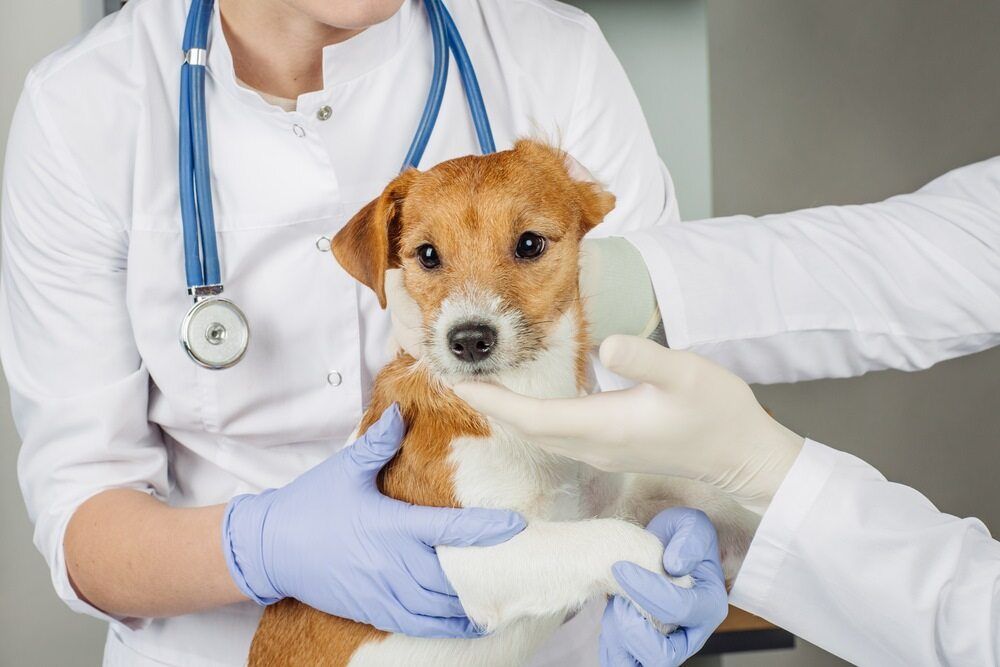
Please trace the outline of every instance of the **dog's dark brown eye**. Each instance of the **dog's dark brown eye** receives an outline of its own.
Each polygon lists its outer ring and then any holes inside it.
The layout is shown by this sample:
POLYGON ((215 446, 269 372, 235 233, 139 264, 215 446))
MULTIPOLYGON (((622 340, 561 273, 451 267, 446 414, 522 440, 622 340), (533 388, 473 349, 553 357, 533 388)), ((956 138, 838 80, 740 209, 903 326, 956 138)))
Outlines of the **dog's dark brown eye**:
POLYGON ((436 250, 431 244, 423 244, 417 248, 417 258, 421 265, 426 269, 434 269, 440 266, 441 262, 436 250))
POLYGON ((546 242, 545 238, 533 232, 525 232, 519 238, 515 250, 515 256, 519 259, 533 259, 539 257, 544 251, 546 242))

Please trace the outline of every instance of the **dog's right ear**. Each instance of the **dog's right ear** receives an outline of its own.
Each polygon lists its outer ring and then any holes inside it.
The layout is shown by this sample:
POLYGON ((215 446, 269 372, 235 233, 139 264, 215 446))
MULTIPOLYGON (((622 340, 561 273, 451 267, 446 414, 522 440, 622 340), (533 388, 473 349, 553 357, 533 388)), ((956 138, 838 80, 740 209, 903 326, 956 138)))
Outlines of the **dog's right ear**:
POLYGON ((387 186, 380 196, 361 209, 331 240, 331 251, 343 268, 353 277, 374 291, 382 308, 386 307, 384 279, 386 270, 400 267, 399 250, 400 218, 403 201, 417 173, 415 169, 409 169, 398 176, 387 186))
POLYGON ((568 174, 573 181, 580 199, 581 221, 581 234, 585 235, 605 218, 615 207, 616 200, 615 196, 603 188, 596 180, 590 171, 568 153, 563 153, 563 164, 568 174))

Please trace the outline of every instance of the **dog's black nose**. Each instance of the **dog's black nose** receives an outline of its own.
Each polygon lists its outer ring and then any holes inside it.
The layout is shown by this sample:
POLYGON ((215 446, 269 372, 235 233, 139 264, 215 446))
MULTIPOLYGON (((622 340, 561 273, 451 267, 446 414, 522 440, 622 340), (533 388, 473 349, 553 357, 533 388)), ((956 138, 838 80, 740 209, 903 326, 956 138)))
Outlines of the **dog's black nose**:
POLYGON ((472 363, 481 361, 490 355, 496 342, 496 330, 491 326, 484 324, 465 324, 453 328, 448 335, 449 346, 453 354, 464 361, 472 363))

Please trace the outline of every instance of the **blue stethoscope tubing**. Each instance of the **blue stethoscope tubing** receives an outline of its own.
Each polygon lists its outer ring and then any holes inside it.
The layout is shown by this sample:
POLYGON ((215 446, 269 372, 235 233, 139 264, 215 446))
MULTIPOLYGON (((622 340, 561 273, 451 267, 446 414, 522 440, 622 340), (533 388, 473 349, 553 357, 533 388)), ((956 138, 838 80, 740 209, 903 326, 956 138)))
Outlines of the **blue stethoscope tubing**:
POLYGON ((488 116, 474 68, 460 34, 449 12, 440 0, 423 0, 430 24, 433 42, 434 64, 431 84, 421 119, 403 163, 401 170, 417 167, 432 133, 443 100, 449 68, 449 50, 455 57, 482 154, 488 154, 496 151, 488 116))
MULTIPOLYGON (((208 362, 193 354, 188 323, 203 299, 214 299, 235 311, 246 329, 245 317, 234 304, 217 296, 223 291, 212 200, 205 90, 208 38, 215 0, 192 0, 186 21, 182 47, 185 56, 180 75, 179 132, 179 184, 186 280, 189 294, 195 297, 196 303, 182 325, 182 342, 196 362, 210 368, 225 368, 242 358, 242 352, 233 362, 222 365, 208 362)), ((449 52, 455 59, 482 154, 495 152, 495 145, 486 108, 473 65, 457 27, 442 0, 424 0, 433 42, 433 66, 431 84, 421 117, 400 171, 418 166, 430 139, 443 102, 449 67, 449 52)))
POLYGON ((211 21, 213 1, 193 0, 187 19, 182 47, 186 57, 181 70, 179 129, 179 177, 181 212, 183 225, 186 275, 189 291, 201 287, 221 284, 221 274, 217 246, 211 190, 205 95, 205 82, 206 70, 204 61, 187 57, 194 48, 206 53, 208 31, 211 21))

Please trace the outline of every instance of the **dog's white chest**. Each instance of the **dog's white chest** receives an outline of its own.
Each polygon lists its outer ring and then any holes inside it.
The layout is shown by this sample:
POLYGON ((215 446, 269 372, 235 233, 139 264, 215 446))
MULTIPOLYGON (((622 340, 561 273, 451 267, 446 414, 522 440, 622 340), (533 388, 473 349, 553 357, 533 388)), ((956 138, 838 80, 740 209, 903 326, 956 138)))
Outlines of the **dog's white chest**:
POLYGON ((570 460, 549 455, 511 434, 497 430, 488 438, 461 438, 454 441, 450 458, 455 470, 453 481, 457 500, 464 506, 472 506, 514 509, 529 517, 553 520, 574 520, 588 515, 590 504, 586 497, 586 490, 590 484, 593 471, 586 466, 570 460))
MULTIPOLYGON (((517 510, 529 517, 550 520, 573 520, 598 516, 618 494, 619 480, 573 460, 551 455, 496 423, 491 423, 491 435, 484 438, 458 438, 451 444, 450 460, 455 469, 453 482, 457 499, 464 506, 496 507, 517 510)), ((576 396, 579 392, 575 373, 576 353, 576 327, 571 316, 565 314, 557 324, 547 348, 530 363, 497 377, 500 383, 519 393, 548 398, 576 396)))

